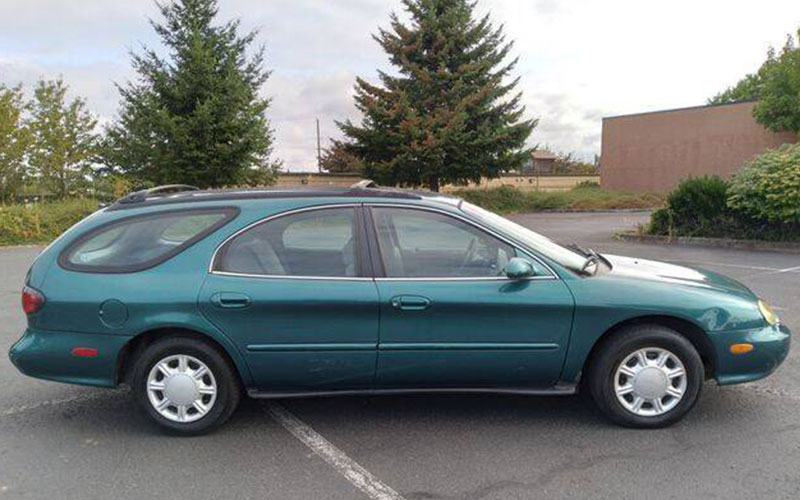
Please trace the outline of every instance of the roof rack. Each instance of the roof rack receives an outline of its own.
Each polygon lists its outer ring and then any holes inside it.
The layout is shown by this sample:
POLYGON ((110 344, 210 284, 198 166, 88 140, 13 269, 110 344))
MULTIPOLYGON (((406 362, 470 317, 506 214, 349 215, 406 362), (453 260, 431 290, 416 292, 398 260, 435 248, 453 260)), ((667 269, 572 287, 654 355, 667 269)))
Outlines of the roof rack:
POLYGON ((173 184, 171 185, 164 185, 138 191, 129 194, 117 201, 117 203, 124 204, 139 203, 145 201, 149 198, 190 191, 198 191, 201 189, 195 186, 180 184, 173 184))
POLYGON ((367 179, 368 180, 363 180, 356 183, 350 186, 350 189, 356 190, 358 189, 362 189, 379 188, 378 184, 375 181, 367 179))
POLYGON ((150 206, 186 203, 201 201, 209 202, 231 200, 273 199, 284 198, 365 197, 408 199, 422 199, 424 193, 393 188, 380 187, 372 181, 361 181, 353 186, 346 188, 310 188, 284 189, 263 188, 245 189, 221 189, 203 191, 193 186, 179 185, 160 186, 155 188, 133 192, 120 199, 107 209, 111 211, 138 208, 144 205, 150 206))

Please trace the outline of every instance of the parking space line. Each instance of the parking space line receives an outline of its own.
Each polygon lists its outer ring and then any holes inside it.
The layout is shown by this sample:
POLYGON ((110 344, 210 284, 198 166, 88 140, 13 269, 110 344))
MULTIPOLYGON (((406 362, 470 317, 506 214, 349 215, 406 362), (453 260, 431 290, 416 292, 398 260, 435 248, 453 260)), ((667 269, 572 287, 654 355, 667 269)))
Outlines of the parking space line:
POLYGON ((404 500, 403 496, 377 478, 293 414, 282 405, 276 402, 270 402, 265 406, 273 419, 325 461, 352 484, 374 500, 404 500))
POLYGON ((766 275, 775 274, 792 273, 800 271, 800 266, 796 266, 798 267, 794 267, 782 269, 778 269, 758 274, 759 276, 766 275))

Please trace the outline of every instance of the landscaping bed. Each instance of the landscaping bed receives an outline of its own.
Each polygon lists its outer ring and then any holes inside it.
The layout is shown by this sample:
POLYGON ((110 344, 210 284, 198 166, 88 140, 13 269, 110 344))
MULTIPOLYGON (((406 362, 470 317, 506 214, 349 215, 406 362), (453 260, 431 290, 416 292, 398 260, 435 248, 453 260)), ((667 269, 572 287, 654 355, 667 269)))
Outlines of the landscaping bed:
POLYGON ((452 191, 452 194, 484 208, 502 214, 543 211, 597 211, 620 210, 643 210, 657 208, 664 204, 664 195, 653 193, 632 193, 606 190, 594 183, 581 184, 568 191, 550 192, 524 191, 508 186, 486 189, 459 189, 452 191))

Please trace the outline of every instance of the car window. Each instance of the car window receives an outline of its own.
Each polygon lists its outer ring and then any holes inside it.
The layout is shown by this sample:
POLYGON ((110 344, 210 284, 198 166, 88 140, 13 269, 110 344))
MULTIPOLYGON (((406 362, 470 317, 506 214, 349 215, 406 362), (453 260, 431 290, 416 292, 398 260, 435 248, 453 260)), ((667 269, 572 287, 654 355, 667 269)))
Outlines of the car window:
POLYGON ((321 277, 357 277, 355 208, 330 208, 298 213, 279 217, 255 226, 237 236, 223 247, 215 265, 215 270, 230 273, 269 276, 321 277))
POLYGON ((91 272, 134 272, 158 265, 225 224, 239 212, 234 209, 191 210, 164 212, 126 218, 100 227, 85 234, 68 247, 60 257, 60 262, 66 269, 91 272))
POLYGON ((382 262, 387 277, 411 278, 441 277, 446 278, 492 277, 499 276, 510 259, 516 255, 514 247, 456 218, 441 214, 422 210, 380 207, 374 207, 373 213, 382 262))

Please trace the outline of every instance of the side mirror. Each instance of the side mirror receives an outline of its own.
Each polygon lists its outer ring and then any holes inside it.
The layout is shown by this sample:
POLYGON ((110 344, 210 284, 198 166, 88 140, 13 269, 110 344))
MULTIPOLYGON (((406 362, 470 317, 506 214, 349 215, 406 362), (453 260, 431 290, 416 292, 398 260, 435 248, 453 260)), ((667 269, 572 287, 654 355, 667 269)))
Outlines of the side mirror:
POLYGON ((515 280, 523 279, 531 277, 535 275, 535 271, 531 262, 523 258, 516 257, 511 259, 505 267, 504 270, 505 275, 510 279, 515 280))

